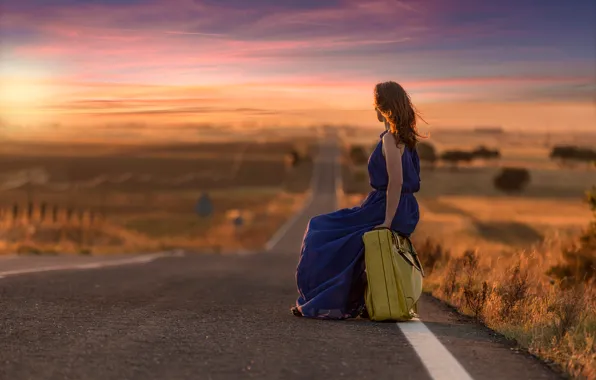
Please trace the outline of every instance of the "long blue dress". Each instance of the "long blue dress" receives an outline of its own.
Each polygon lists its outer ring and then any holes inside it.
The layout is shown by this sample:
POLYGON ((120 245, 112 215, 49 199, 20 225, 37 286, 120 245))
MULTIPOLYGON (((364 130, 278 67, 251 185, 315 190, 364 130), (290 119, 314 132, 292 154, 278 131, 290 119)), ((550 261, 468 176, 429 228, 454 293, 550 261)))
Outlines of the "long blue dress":
MULTIPOLYGON (((295 305, 304 317, 331 319, 342 319, 358 316, 364 305, 364 289, 366 285, 366 276, 364 270, 364 251, 363 234, 383 222, 385 218, 388 177, 386 162, 382 150, 382 138, 386 131, 369 157, 368 166, 370 184, 373 189, 360 206, 336 211, 314 217, 309 221, 303 240, 296 276, 299 296, 295 305)), ((401 199, 390 228, 408 237, 414 231, 419 219, 419 207, 414 194, 420 190, 420 164, 417 151, 406 147, 402 156, 403 181, 401 199)))

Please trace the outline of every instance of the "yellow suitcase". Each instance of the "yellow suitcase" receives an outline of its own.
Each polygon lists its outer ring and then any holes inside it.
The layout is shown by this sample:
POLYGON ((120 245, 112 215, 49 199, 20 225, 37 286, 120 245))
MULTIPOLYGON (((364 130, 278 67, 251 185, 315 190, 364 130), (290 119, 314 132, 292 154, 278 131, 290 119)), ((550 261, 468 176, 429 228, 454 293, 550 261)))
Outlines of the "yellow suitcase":
POLYGON ((416 304, 421 294, 424 272, 417 254, 409 238, 404 237, 389 229, 374 229, 364 234, 363 239, 365 246, 365 261, 368 284, 365 293, 365 303, 370 319, 376 321, 404 321, 412 319, 417 311, 416 304))

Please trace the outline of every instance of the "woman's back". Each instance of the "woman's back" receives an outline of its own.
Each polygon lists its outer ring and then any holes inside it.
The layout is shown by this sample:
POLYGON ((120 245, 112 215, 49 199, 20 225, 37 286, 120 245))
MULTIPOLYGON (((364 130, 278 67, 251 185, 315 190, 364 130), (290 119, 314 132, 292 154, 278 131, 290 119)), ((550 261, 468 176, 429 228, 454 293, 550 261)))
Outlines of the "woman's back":
MULTIPOLYGON (((414 194, 420 190, 420 166, 419 157, 416 150, 404 146, 402 157, 401 155, 403 180, 399 204, 397 210, 392 222, 391 228, 406 236, 408 236, 413 233, 419 220, 419 207, 414 194)), ((369 157, 368 168, 370 184, 373 189, 365 200, 361 206, 369 210, 374 210, 375 214, 385 212, 386 194, 389 182, 389 178, 386 160, 383 154, 382 146, 383 142, 383 137, 387 132, 380 135, 381 139, 369 157), (378 205, 372 208, 366 206, 378 205)))
MULTIPOLYGON (((408 147, 404 147, 402 158, 402 170, 403 176, 402 193, 415 193, 419 191, 420 187, 420 163, 417 151, 408 147)), ((386 191, 389 180, 386 161, 382 151, 382 138, 387 132, 380 135, 381 139, 377 145, 369 158, 368 168, 370 183, 371 187, 376 190, 386 191)))

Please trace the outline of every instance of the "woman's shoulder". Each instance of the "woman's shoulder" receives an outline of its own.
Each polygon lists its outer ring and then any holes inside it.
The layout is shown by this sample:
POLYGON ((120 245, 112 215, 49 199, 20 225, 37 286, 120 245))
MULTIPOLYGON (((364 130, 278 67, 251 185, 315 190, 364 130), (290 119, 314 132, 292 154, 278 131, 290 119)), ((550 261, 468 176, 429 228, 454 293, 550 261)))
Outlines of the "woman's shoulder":
POLYGON ((390 142, 399 147, 405 147, 405 145, 399 138, 393 134, 388 132, 386 132, 381 136, 384 143, 386 143, 390 142))
POLYGON ((389 149, 396 148, 400 150, 402 154, 403 154, 406 148, 405 144, 404 144, 395 136, 391 133, 386 133, 382 136, 382 140, 384 148, 388 149, 384 147, 389 147, 389 149))

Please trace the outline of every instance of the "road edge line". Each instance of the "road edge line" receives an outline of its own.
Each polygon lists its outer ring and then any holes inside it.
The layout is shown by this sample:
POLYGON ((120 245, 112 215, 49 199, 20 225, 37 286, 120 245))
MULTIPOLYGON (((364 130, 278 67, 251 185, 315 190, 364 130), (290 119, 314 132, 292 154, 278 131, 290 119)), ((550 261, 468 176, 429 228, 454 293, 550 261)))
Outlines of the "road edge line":
POLYGON ((69 270, 81 270, 98 269, 107 267, 136 264, 147 264, 160 258, 169 257, 180 257, 184 256, 184 252, 179 250, 174 251, 169 251, 150 254, 146 254, 129 258, 119 259, 110 261, 102 262, 56 265, 37 268, 32 268, 22 269, 0 272, 0 279, 12 276, 35 273, 69 270))

